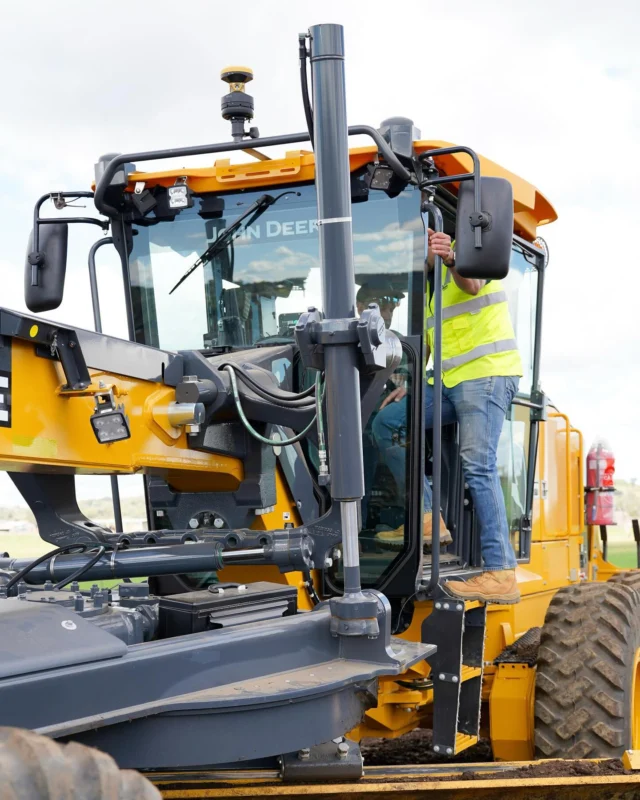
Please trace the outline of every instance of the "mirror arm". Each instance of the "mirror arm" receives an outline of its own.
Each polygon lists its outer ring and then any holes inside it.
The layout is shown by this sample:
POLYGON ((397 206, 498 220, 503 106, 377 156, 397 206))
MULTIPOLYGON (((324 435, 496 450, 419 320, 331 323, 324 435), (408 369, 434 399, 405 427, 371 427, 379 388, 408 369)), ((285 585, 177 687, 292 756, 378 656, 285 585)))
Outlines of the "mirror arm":
POLYGON ((481 203, 480 160, 476 153, 468 147, 462 146, 445 147, 427 151, 418 157, 422 161, 439 156, 460 153, 465 153, 471 157, 473 164, 473 172, 450 176, 440 176, 433 178, 428 178, 420 184, 420 189, 432 185, 469 180, 473 180, 474 188, 474 213, 471 224, 474 229, 475 249, 482 249, 482 229, 488 227, 490 217, 482 212, 481 203))
MULTIPOLYGON (((73 199, 88 198, 94 198, 94 193, 90 191, 74 191, 72 192, 51 192, 40 197, 36 203, 34 209, 32 251, 28 254, 28 259, 31 266, 31 286, 38 286, 38 272, 44 261, 44 257, 39 248, 39 228, 40 224, 71 223, 96 224, 106 231, 109 226, 109 221, 90 217, 80 217, 40 218, 40 211, 43 204, 48 200, 61 202, 67 198, 73 199)), ((61 205, 55 204, 60 209, 68 205, 63 201, 61 205)))

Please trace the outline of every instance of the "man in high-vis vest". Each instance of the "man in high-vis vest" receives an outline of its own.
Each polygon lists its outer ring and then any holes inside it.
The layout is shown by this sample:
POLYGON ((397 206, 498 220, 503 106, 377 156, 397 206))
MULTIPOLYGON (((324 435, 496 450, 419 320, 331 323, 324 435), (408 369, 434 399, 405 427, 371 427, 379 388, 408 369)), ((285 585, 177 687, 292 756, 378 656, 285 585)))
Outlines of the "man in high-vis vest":
MULTIPOLYGON (((507 297, 499 279, 488 281, 461 277, 455 269, 455 253, 449 235, 429 230, 426 306, 427 361, 433 346, 434 321, 433 298, 433 265, 435 255, 441 255, 447 269, 443 269, 442 367, 443 371, 442 424, 458 421, 460 454, 465 479, 472 497, 479 524, 484 573, 465 581, 448 581, 444 585, 448 593, 458 598, 508 604, 518 602, 520 595, 515 576, 516 559, 510 540, 504 500, 497 468, 497 447, 506 414, 517 391, 522 367, 508 308, 507 297)), ((401 497, 405 492, 405 445, 407 410, 406 388, 398 388, 386 397, 371 427, 381 456, 394 475, 401 497)), ((423 534, 426 545, 431 543, 432 527, 431 487, 425 476, 423 534)), ((433 425, 433 378, 425 383, 425 424, 428 429, 433 425)), ((401 529, 380 532, 377 537, 381 544, 399 545, 405 532, 401 529)), ((439 509, 441 542, 451 541, 439 509)))

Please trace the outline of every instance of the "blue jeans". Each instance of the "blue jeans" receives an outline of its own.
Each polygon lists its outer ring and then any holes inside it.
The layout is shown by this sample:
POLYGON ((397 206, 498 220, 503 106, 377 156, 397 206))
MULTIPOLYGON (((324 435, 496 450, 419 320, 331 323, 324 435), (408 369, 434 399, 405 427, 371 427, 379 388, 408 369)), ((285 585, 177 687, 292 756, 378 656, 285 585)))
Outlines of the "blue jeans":
MULTIPOLYGON (((442 425, 458 421, 460 453, 465 480, 469 487, 480 528, 481 549, 485 570, 490 571, 513 569, 517 564, 510 540, 504 500, 497 468, 497 448, 505 417, 520 380, 516 377, 489 377, 465 381, 452 388, 443 387, 442 410, 442 425)), ((406 483, 405 474, 407 397, 398 402, 392 402, 377 414, 372 426, 372 431, 382 459, 395 478, 400 496, 404 498, 406 483)), ((427 429, 433 427, 433 386, 427 383, 425 387, 425 425, 427 429)), ((424 477, 424 511, 432 511, 432 496, 430 484, 424 477)))

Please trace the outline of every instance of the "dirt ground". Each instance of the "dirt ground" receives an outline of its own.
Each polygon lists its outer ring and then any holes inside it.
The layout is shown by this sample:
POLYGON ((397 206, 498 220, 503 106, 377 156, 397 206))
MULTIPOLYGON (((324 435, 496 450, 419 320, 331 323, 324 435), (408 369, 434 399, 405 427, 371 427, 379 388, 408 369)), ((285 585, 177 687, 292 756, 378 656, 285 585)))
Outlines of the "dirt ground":
MULTIPOLYGON (((360 744, 364 760, 365 766, 407 765, 452 763, 452 759, 435 753, 431 748, 432 734, 430 729, 417 729, 397 739, 364 739, 360 744)), ((491 761, 492 755, 490 743, 486 740, 481 740, 477 745, 462 752, 453 762, 458 763, 473 763, 491 761)))
MULTIPOLYGON (((453 767, 466 764, 492 761, 492 754, 490 744, 487 740, 482 740, 476 745, 452 759, 435 754, 430 748, 431 742, 431 730, 419 729, 395 740, 379 739, 364 739, 361 744, 365 767, 376 766, 399 766, 449 764, 453 767)), ((530 778, 600 776, 631 774, 618 758, 594 763, 576 761, 570 762, 549 762, 526 766, 500 773, 500 777, 517 779, 530 778)), ((453 778, 433 776, 435 780, 481 780, 490 777, 487 773, 478 774, 464 770, 453 778)))

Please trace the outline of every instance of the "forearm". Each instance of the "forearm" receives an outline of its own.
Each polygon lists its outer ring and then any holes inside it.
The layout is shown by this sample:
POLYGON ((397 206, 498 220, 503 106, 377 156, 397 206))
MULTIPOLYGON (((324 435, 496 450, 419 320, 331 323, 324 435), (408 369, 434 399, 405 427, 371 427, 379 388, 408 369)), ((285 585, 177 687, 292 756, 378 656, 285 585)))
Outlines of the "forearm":
POLYGON ((451 266, 449 268, 454 281, 459 288, 466 293, 474 296, 478 294, 484 286, 486 282, 486 280, 465 278, 459 275, 455 267, 451 266))

